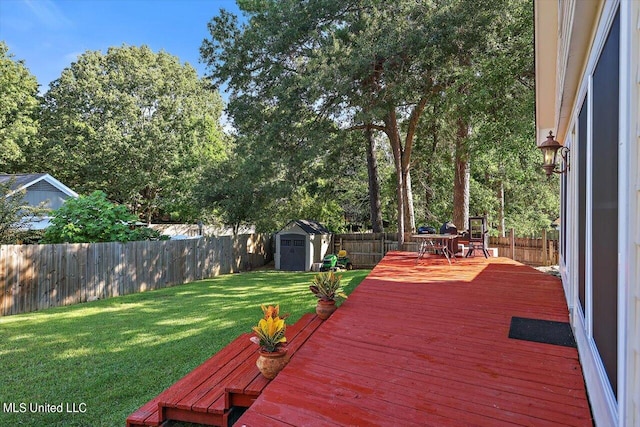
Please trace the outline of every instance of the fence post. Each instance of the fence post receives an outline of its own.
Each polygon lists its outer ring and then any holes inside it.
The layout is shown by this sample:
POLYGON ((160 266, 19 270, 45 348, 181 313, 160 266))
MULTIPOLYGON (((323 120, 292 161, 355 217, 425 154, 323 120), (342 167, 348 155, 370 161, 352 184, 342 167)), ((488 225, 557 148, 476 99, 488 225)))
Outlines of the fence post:
POLYGON ((543 244, 542 253, 542 258, 543 258, 542 262, 544 266, 550 265, 548 263, 548 255, 547 230, 543 228, 542 233, 542 246, 543 244))
POLYGON ((511 228, 510 231, 510 241, 511 255, 511 259, 515 260, 515 232, 514 228, 511 228))

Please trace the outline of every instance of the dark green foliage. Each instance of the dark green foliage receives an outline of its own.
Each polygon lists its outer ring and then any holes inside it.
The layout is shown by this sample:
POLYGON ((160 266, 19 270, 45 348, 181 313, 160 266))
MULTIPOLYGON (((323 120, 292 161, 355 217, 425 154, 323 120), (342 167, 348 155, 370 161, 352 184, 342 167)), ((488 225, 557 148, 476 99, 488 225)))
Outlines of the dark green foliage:
POLYGON ((441 0, 433 2, 360 0, 305 2, 286 0, 278 2, 240 2, 246 24, 224 12, 209 23, 211 38, 204 41, 201 50, 203 60, 209 64, 213 83, 227 84, 232 94, 228 110, 239 132, 238 158, 260 163, 259 174, 253 176, 265 182, 271 198, 256 199, 251 208, 254 222, 281 226, 294 215, 312 215, 326 222, 337 220, 338 228, 346 222, 367 222, 366 152, 354 144, 367 124, 376 131, 384 219, 398 221, 399 182, 411 178, 412 197, 416 212, 416 223, 438 225, 453 218, 455 160, 466 159, 470 167, 469 213, 487 214, 492 224, 514 225, 526 233, 551 221, 558 211, 556 186, 545 181, 538 167, 534 137, 533 49, 532 40, 533 19, 531 2, 518 0, 441 0))
POLYGON ((160 213, 174 214, 183 219, 192 219, 199 214, 191 209, 192 189, 204 164, 224 159, 226 142, 219 123, 222 107, 221 97, 203 80, 199 79, 193 68, 165 52, 155 53, 145 46, 139 47, 124 46, 109 48, 106 54, 96 51, 85 52, 51 84, 51 88, 45 95, 41 121, 45 138, 42 146, 36 153, 34 163, 83 194, 102 189, 110 199, 126 205, 147 222, 160 213))
POLYGON ((260 231, 276 231, 290 220, 302 218, 318 220, 339 232, 349 224, 369 224, 371 215, 365 128, 369 127, 375 139, 383 217, 391 222, 391 232, 400 217, 398 189, 410 177, 416 225, 439 225, 453 217, 456 159, 469 159, 469 214, 487 214, 492 225, 528 234, 558 217, 557 177, 547 182, 538 167, 540 162, 534 140, 532 10, 531 0, 435 0, 431 2, 362 0, 302 2, 295 0, 238 2, 246 18, 242 22, 226 11, 209 22, 210 35, 200 49, 211 74, 207 81, 198 79, 195 70, 165 52, 155 53, 146 47, 111 47, 106 54, 86 51, 54 82, 44 98, 39 122, 34 120, 37 84, 21 62, 14 61, 4 47, 0 88, 0 170, 47 172, 84 194, 99 189, 146 221, 154 219, 221 221, 236 228, 243 224, 256 225, 260 231), (230 94, 227 112, 237 132, 232 143, 218 124, 223 105, 210 83, 227 86, 230 94), (460 127, 469 131, 458 139, 460 127), (40 125, 42 141, 35 132, 40 125))
POLYGON ((34 145, 34 141, 37 135, 38 123, 36 119, 38 103, 37 95, 38 91, 38 85, 36 79, 25 66, 24 62, 14 60, 13 55, 9 54, 7 45, 0 40, 0 173, 12 173, 19 172, 21 168, 29 167, 25 162, 25 153, 34 145))
POLYGON ((51 214, 55 217, 51 220, 52 225, 46 230, 43 243, 61 243, 122 242, 155 239, 159 238, 159 233, 146 227, 139 228, 135 226, 137 217, 129 212, 125 206, 114 204, 108 201, 104 192, 96 191, 87 196, 81 196, 76 199, 69 199, 57 210, 51 214))

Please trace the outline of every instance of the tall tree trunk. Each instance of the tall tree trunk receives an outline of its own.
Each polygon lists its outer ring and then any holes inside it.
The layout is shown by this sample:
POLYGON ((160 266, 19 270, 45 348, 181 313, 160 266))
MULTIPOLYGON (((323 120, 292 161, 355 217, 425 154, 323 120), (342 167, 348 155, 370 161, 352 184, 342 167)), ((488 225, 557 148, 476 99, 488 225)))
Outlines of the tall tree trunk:
POLYGON ((381 204, 380 187, 378 177, 378 167, 375 152, 375 142, 370 125, 365 128, 365 134, 367 141, 367 157, 368 179, 368 185, 370 209, 370 216, 373 232, 376 233, 383 232, 383 225, 381 209, 381 204))
POLYGON ((416 228, 415 225, 415 212, 413 202, 412 188, 410 170, 406 170, 403 175, 404 175, 405 209, 405 233, 414 233, 416 228))
POLYGON ((405 199, 403 165, 402 155, 403 153, 399 131, 397 124, 395 109, 391 109, 385 117, 385 132, 389 139, 394 158, 394 163, 396 174, 397 208, 398 242, 398 248, 402 251, 405 241, 404 237, 405 221, 404 215, 405 209, 405 199))
POLYGON ((415 232, 415 214, 413 202, 413 198, 410 172, 411 166, 411 159, 413 144, 419 120, 426 106, 430 96, 430 92, 428 91, 422 97, 420 101, 412 111, 408 122, 404 148, 401 153, 402 157, 401 161, 405 201, 405 209, 406 215, 404 231, 407 233, 411 233, 415 232))
POLYGON ((469 156, 466 141, 469 131, 468 125, 462 118, 458 118, 458 127, 456 135, 455 154, 455 168, 454 183, 453 206, 453 222, 459 230, 467 229, 468 225, 469 211, 469 191, 470 171, 469 156))
MULTIPOLYGON (((431 163, 424 178, 425 201, 424 205, 425 211, 425 221, 430 222, 437 219, 431 209, 431 204, 434 197, 434 184, 433 161, 431 163)), ((439 112, 438 105, 434 103, 433 107, 431 123, 429 127, 431 138, 430 154, 428 158, 434 159, 436 155, 436 151, 438 143, 438 132, 439 128, 437 118, 439 112)))
POLYGON ((403 148, 398 125, 395 108, 390 109, 384 119, 385 125, 385 132, 388 137, 393 151, 395 168, 397 175, 398 219, 398 233, 399 249, 402 249, 404 244, 404 233, 415 231, 415 217, 414 213, 410 177, 410 165, 413 142, 415 133, 419 119, 428 101, 428 95, 425 95, 415 107, 411 113, 409 120, 405 143, 403 148), (406 218, 404 213, 407 212, 406 218))

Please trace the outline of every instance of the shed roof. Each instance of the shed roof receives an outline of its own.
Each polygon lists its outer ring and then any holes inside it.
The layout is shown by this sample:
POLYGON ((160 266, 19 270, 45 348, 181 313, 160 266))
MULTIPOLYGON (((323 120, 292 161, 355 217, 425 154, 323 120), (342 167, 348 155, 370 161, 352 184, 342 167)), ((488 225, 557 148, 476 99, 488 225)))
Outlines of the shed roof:
POLYGON ((308 234, 330 234, 330 232, 325 226, 320 223, 316 221, 310 220, 295 220, 290 222, 280 231, 290 228, 290 226, 294 224, 298 226, 305 232, 308 234))

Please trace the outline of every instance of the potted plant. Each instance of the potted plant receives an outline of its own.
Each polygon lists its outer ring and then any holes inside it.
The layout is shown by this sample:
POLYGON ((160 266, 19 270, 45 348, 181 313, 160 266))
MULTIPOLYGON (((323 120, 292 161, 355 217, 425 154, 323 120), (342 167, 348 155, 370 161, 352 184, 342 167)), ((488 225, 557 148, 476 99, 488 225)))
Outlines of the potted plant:
POLYGON ((256 364, 262 375, 269 379, 273 379, 281 369, 282 370, 288 361, 285 344, 286 342, 286 326, 285 319, 287 315, 280 317, 279 310, 279 305, 274 306, 270 306, 261 305, 264 315, 257 325, 252 328, 256 335, 250 340, 260 346, 258 358, 256 364))
POLYGON ((320 273, 314 276, 313 284, 310 286, 310 290, 318 299, 316 307, 316 314, 323 320, 327 319, 336 309, 336 300, 339 298, 347 298, 341 286, 341 280, 342 276, 337 275, 332 271, 328 272, 320 273))

